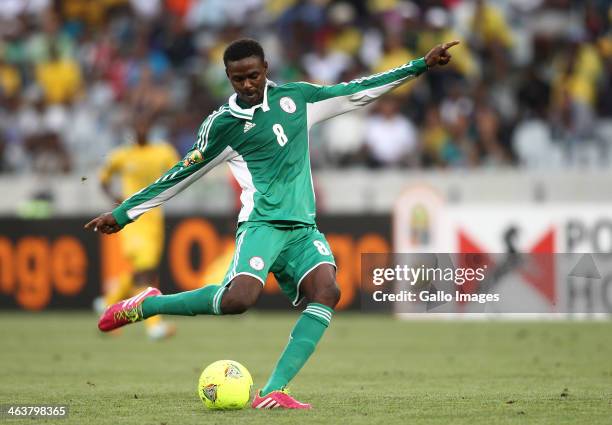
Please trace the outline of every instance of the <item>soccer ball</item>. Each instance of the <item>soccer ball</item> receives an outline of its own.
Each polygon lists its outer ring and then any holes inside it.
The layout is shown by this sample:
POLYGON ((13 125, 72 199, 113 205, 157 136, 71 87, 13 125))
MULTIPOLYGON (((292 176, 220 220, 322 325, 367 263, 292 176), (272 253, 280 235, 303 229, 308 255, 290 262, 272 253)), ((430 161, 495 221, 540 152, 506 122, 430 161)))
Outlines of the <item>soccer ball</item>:
POLYGON ((198 393, 205 406, 210 409, 217 410, 231 410, 244 408, 250 400, 253 383, 252 377, 247 369, 241 364, 235 361, 229 360, 221 360, 213 363, 206 367, 199 378, 198 389, 198 393))

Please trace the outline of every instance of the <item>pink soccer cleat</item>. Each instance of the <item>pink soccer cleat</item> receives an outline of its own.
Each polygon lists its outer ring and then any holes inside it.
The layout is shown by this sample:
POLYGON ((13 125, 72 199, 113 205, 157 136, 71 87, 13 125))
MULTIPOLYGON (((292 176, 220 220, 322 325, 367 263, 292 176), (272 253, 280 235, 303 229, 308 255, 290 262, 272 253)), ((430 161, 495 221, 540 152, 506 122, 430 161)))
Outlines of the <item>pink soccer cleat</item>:
POLYGON ((141 305, 144 299, 148 297, 161 295, 161 292, 157 288, 149 287, 131 298, 121 301, 110 306, 106 309, 100 318, 98 324, 98 328, 105 333, 128 324, 143 320, 143 317, 141 305))
POLYGON ((285 389, 280 391, 274 391, 265 396, 261 397, 259 390, 253 400, 251 406, 256 409, 272 409, 276 408, 299 409, 310 409, 311 405, 306 403, 302 403, 296 400, 289 395, 285 389))

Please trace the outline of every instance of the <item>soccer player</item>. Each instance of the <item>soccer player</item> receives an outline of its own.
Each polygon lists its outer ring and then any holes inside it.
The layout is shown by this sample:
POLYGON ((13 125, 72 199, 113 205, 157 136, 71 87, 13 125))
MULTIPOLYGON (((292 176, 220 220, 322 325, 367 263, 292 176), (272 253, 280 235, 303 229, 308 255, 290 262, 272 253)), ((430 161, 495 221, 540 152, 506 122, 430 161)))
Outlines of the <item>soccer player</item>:
POLYGON ((223 281, 218 284, 171 295, 162 295, 157 289, 149 288, 134 297, 109 307, 101 317, 98 326, 104 332, 160 314, 189 315, 205 314, 214 315, 243 313, 256 303, 269 272, 274 273, 283 292, 297 306, 304 297, 308 302, 291 333, 289 340, 267 383, 255 396, 251 406, 255 408, 310 408, 310 404, 302 403, 289 396, 285 388, 310 357, 330 322, 340 295, 335 279, 334 258, 327 242, 315 225, 315 202, 309 158, 308 132, 312 125, 368 104, 383 94, 435 66, 447 64, 451 58, 448 49, 460 42, 455 41, 436 46, 423 57, 386 72, 331 86, 322 86, 301 82, 278 86, 266 78, 268 67, 262 47, 255 40, 243 39, 231 43, 224 52, 226 74, 235 91, 227 103, 206 118, 198 131, 196 142, 184 159, 169 170, 154 183, 126 200, 111 212, 103 214, 86 224, 85 228, 106 233, 117 232, 147 211, 164 203, 220 163, 227 162, 242 189, 242 208, 239 214, 234 258, 223 281))
MULTIPOLYGON (((148 118, 141 116, 134 120, 134 142, 119 148, 112 152, 102 168, 100 174, 101 187, 107 196, 119 205, 130 195, 154 182, 161 174, 176 163, 179 159, 175 149, 169 143, 159 143, 153 144, 149 142, 149 134, 150 126, 148 118), (115 175, 121 177, 121 194, 113 193, 111 182, 115 175)), ((158 208, 143 214, 140 219, 120 233, 120 240, 123 253, 131 265, 132 272, 121 275, 118 284, 105 294, 101 302, 106 306, 114 304, 122 299, 134 295, 132 291, 140 292, 150 285, 156 285, 158 280, 157 269, 162 253, 164 237, 164 220, 162 208, 158 208)), ((145 321, 148 337, 156 341, 170 336, 176 331, 174 325, 162 321, 159 315, 145 321)))

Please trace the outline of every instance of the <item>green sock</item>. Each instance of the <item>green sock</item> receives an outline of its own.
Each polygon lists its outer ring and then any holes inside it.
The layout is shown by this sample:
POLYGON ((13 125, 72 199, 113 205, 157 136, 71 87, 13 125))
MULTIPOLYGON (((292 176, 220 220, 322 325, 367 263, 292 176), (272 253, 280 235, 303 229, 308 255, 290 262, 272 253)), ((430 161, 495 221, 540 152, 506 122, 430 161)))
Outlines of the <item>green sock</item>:
POLYGON ((261 396, 265 395, 273 391, 280 390, 288 384, 295 376, 303 366, 314 351, 318 343, 329 324, 334 310, 322 304, 314 303, 309 303, 307 307, 303 312, 292 331, 287 345, 276 365, 267 383, 261 390, 261 396))
POLYGON ((163 295, 146 298, 142 304, 142 312, 145 319, 158 314, 192 316, 200 314, 218 315, 222 314, 220 309, 222 296, 227 287, 220 285, 208 285, 202 288, 170 295, 163 295))

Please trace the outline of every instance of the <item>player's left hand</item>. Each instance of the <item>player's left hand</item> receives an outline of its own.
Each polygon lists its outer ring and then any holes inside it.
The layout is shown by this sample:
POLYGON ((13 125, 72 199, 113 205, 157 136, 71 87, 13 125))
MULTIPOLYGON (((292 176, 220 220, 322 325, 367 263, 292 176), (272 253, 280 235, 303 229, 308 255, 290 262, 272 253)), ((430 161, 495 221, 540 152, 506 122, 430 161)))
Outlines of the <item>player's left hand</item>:
POLYGON ((111 212, 108 212, 101 215, 87 223, 84 228, 89 230, 98 231, 105 234, 110 234, 115 233, 121 230, 121 226, 117 222, 111 212))
POLYGON ((432 67, 436 65, 447 65, 452 57, 448 50, 452 47, 460 43, 459 39, 453 41, 438 45, 431 49, 425 56, 425 60, 428 67, 432 67))

